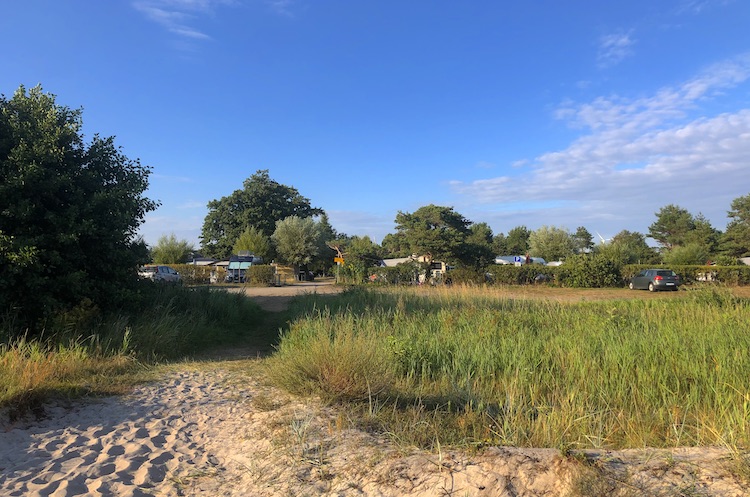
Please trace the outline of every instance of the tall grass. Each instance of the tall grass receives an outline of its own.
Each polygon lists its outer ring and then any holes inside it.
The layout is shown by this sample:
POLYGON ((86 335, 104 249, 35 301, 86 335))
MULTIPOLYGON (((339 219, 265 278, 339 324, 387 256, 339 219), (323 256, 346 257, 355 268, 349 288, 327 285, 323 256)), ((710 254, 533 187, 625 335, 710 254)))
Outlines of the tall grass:
POLYGON ((0 406, 19 412, 31 409, 50 396, 92 393, 109 393, 117 388, 118 377, 132 372, 144 363, 183 356, 210 346, 247 340, 268 346, 270 338, 260 327, 264 314, 259 307, 243 295, 211 290, 149 285, 144 287, 138 303, 132 308, 113 315, 104 315, 88 301, 52 320, 41 336, 26 338, 20 330, 12 329, 12 320, 6 319, 0 333, 0 406))
POLYGON ((469 290, 424 292, 403 289, 387 291, 355 291, 346 293, 323 310, 303 312, 283 338, 271 365, 278 382, 292 389, 302 386, 334 399, 350 397, 336 395, 337 386, 355 382, 367 395, 370 412, 373 401, 399 409, 382 409, 390 423, 401 423, 401 429, 412 430, 414 412, 422 412, 443 442, 498 443, 503 445, 570 448, 589 447, 612 448, 725 444, 733 447, 750 445, 750 304, 717 289, 689 294, 684 298, 568 303, 502 298, 489 293, 469 290), (364 351, 368 357, 350 372, 344 368, 337 373, 357 378, 327 378, 317 373, 320 363, 357 364, 364 351), (373 391, 368 385, 383 378, 391 383, 373 391))

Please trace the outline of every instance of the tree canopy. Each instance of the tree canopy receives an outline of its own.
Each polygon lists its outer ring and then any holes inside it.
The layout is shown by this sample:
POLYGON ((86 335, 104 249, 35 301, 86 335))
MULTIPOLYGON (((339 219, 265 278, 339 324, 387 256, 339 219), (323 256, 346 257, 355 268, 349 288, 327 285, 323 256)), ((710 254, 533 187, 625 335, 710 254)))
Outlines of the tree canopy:
POLYGON ((413 213, 406 213, 399 211, 395 219, 397 232, 403 237, 403 241, 408 248, 411 254, 423 255, 432 260, 440 260, 449 264, 454 264, 462 259, 465 241, 470 232, 469 227, 472 223, 449 207, 444 207, 431 204, 420 208, 413 213))
POLYGON ((173 233, 169 235, 162 235, 155 246, 151 250, 151 256, 154 263, 159 264, 180 264, 185 263, 190 255, 194 250, 193 245, 186 240, 178 240, 173 233))
POLYGON ((730 219, 725 232, 721 238, 721 243, 722 251, 726 254, 735 257, 741 257, 750 256, 750 194, 734 199, 731 204, 731 210, 727 211, 730 219))
POLYGON ((243 231, 235 241, 232 251, 237 254, 241 251, 249 251, 254 255, 261 258, 265 261, 269 261, 272 258, 273 248, 269 237, 265 235, 258 229, 252 226, 243 231))
POLYGON ((121 304, 134 289, 137 265, 147 261, 147 247, 136 235, 146 213, 155 209, 159 204, 143 196, 148 184, 150 169, 126 157, 111 138, 103 138, 96 134, 88 145, 81 133, 82 124, 81 111, 56 104, 54 95, 46 93, 38 86, 28 91, 21 85, 10 100, 0 95, 0 263, 0 302, 23 318, 30 326, 49 315, 76 305, 87 299, 102 308, 121 304))
POLYGON ((676 246, 684 245, 687 241, 690 232, 695 229, 695 222, 693 216, 685 209, 673 204, 669 204, 659 210, 656 214, 657 220, 649 226, 649 231, 648 236, 654 239, 662 246, 668 250, 676 246))
POLYGON ((230 196, 208 202, 208 213, 204 220, 201 237, 203 251, 210 257, 225 258, 231 255, 233 246, 238 237, 251 225, 266 236, 271 236, 276 228, 276 222, 291 216, 305 218, 324 213, 321 209, 312 207, 308 198, 301 195, 296 188, 281 184, 270 178, 268 170, 259 170, 243 183, 243 189, 234 191, 230 196))
POLYGON ((311 263, 319 253, 321 249, 321 234, 320 225, 314 221, 312 217, 303 218, 296 216, 290 216, 277 222, 275 231, 271 237, 276 247, 276 251, 281 262, 297 266, 303 266, 311 263))
POLYGON ((542 258, 548 261, 558 261, 566 258, 574 253, 574 242, 572 237, 567 229, 553 226, 543 226, 532 232, 529 237, 530 252, 533 256, 542 258))

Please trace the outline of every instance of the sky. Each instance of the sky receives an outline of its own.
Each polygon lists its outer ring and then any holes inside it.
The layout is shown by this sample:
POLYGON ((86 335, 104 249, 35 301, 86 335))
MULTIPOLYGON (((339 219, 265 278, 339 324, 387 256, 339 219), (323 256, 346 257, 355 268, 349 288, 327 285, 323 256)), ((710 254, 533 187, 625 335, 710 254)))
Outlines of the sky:
POLYGON ((672 203, 704 217, 723 231, 732 200, 750 193, 750 3, 746 0, 587 0, 477 1, 409 0, 7 0, 0 5, 0 92, 9 98, 19 86, 41 86, 63 105, 82 110, 84 137, 113 136, 125 155, 152 168, 147 196, 162 205, 147 216, 139 232, 150 245, 171 234, 198 247, 208 202, 229 195, 256 171, 268 169, 271 178, 298 191, 326 213, 337 232, 370 237, 377 243, 395 230, 395 215, 432 204, 450 207, 474 223, 486 222, 496 235, 521 225, 533 230, 545 225, 575 230, 581 225, 603 241, 624 230, 646 233, 661 208, 672 203))

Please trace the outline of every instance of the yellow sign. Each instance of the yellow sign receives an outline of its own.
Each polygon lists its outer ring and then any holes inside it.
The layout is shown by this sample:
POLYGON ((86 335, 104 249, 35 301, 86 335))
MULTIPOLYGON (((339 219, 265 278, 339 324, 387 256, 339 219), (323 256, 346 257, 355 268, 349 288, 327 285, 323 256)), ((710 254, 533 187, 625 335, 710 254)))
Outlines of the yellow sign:
POLYGON ((341 264, 345 263, 344 262, 344 259, 341 257, 334 257, 334 262, 341 264))

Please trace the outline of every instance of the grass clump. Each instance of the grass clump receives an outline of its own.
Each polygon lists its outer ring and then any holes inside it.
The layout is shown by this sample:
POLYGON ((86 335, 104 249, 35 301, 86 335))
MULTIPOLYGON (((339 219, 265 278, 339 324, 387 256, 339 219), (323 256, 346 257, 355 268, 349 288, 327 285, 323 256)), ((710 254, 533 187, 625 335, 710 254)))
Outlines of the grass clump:
POLYGON ((286 340, 281 341, 275 356, 270 359, 269 370, 272 380, 292 392, 306 394, 320 394, 329 399, 339 401, 356 401, 386 395, 394 380, 393 365, 382 349, 383 345, 379 335, 358 327, 358 320, 353 314, 345 314, 333 318, 327 311, 312 321, 299 321, 292 324, 286 340))
POLYGON ((383 429, 420 446, 452 443, 478 445, 486 443, 526 447, 592 448, 623 448, 712 445, 747 446, 750 442, 750 393, 746 381, 750 374, 750 357, 743 352, 750 348, 750 307, 745 299, 719 295, 687 295, 683 298, 568 303, 496 297, 491 291, 398 289, 381 291, 355 290, 329 301, 325 310, 306 311, 300 299, 295 322, 283 336, 270 368, 277 381, 293 391, 320 394, 333 399, 367 399, 356 407, 383 429), (356 394, 348 394, 349 384, 357 384, 356 394))
POLYGON ((3 320, 0 329, 0 409, 5 409, 12 417, 37 408, 49 397, 108 394, 120 391, 140 374, 144 364, 182 357, 212 346, 243 341, 268 347, 274 338, 260 327, 265 319, 262 310, 243 295, 219 291, 144 284, 143 292, 134 306, 117 314, 105 315, 88 301, 50 320, 42 336, 25 337, 20 330, 13 329, 11 319, 3 320))

